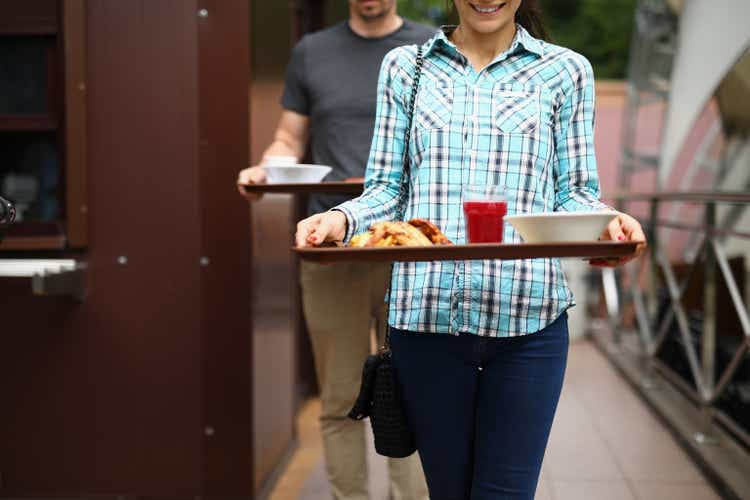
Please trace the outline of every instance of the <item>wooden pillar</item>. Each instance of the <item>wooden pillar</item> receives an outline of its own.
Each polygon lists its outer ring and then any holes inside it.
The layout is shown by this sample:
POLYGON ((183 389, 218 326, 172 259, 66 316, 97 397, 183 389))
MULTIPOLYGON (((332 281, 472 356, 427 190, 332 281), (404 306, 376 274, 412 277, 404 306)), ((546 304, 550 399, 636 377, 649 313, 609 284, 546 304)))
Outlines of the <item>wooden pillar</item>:
POLYGON ((29 282, 3 280, 0 284, 0 394, 3 400, 0 416, 0 498, 26 497, 253 498, 253 473, 249 223, 246 203, 235 194, 234 182, 237 170, 247 164, 248 8, 246 0, 86 0, 86 119, 88 174, 88 227, 84 227, 86 248, 63 254, 87 262, 88 295, 82 304, 62 298, 31 296, 29 282))

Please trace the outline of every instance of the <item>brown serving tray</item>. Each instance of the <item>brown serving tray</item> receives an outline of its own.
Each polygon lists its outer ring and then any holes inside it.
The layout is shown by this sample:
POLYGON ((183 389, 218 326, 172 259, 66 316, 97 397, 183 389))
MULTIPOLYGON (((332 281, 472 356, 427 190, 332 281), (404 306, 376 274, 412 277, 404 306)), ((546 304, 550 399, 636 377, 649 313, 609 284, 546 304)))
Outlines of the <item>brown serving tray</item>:
POLYGON ((363 191, 365 185, 361 182, 346 182, 341 181, 337 182, 304 183, 268 184, 243 185, 245 192, 261 194, 268 193, 303 194, 308 193, 336 193, 359 194, 363 191))
POLYGON ((599 258, 622 257, 635 253, 637 243, 605 242, 565 242, 567 243, 519 244, 498 244, 492 243, 482 244, 446 245, 423 247, 386 247, 360 248, 338 247, 317 247, 293 248, 302 259, 320 263, 327 263, 351 261, 426 261, 449 260, 508 260, 551 257, 550 258, 572 257, 583 258, 599 258))

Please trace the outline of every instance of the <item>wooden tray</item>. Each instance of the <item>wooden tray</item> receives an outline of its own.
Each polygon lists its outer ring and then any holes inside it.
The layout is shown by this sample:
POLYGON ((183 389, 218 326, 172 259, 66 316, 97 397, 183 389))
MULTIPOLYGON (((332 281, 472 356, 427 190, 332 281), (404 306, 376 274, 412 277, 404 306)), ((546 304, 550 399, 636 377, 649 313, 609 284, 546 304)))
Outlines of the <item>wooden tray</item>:
POLYGON ((340 181, 338 182, 306 183, 307 184, 267 184, 247 185, 243 186, 245 192, 261 194, 266 193, 280 193, 293 194, 316 193, 335 193, 360 194, 364 188, 363 182, 346 182, 340 181))
POLYGON ((346 247, 321 247, 293 248, 302 259, 320 263, 326 263, 350 261, 419 261, 456 260, 510 260, 548 257, 553 258, 569 257, 590 258, 599 258, 622 257, 635 253, 637 243, 603 242, 584 242, 578 243, 512 244, 476 244, 421 247, 350 248, 346 247))

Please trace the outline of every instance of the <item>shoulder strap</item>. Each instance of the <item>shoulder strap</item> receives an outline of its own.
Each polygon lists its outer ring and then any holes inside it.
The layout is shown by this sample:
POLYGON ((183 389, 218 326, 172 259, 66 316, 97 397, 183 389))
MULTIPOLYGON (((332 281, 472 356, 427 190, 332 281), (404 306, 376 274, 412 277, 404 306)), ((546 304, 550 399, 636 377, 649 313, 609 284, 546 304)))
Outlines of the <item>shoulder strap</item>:
POLYGON ((402 161, 402 175, 395 220, 401 220, 403 219, 409 195, 411 173, 410 164, 410 156, 409 152, 410 148, 411 132, 416 104, 416 99, 424 61, 422 52, 423 48, 420 44, 417 49, 415 73, 414 73, 409 104, 407 111, 407 122, 405 131, 404 146, 404 151, 402 161))
MULTIPOLYGON (((418 88, 424 62, 421 45, 417 47, 416 65, 409 104, 407 111, 407 121, 404 142, 404 150, 402 162, 402 176, 395 220, 403 220, 406 205, 408 201, 410 185, 410 174, 409 155, 411 132, 418 88)), ((388 314, 386 314, 385 336, 383 345, 381 348, 381 354, 390 354, 390 328, 387 323, 388 314)), ((386 298, 387 307, 390 307, 390 286, 389 286, 386 298)))

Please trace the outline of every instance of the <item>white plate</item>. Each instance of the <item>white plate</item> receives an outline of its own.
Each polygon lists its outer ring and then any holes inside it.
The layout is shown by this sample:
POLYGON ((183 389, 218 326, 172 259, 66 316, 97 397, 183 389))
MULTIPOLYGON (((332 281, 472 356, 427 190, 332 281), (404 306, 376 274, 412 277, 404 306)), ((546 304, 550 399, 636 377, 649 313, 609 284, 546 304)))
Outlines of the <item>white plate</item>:
POLYGON ((531 214, 505 216, 504 220, 510 223, 522 237, 526 243, 578 242, 596 241, 602 233, 610 221, 616 217, 617 213, 613 211, 601 212, 550 212, 531 214))
POLYGON ((331 167, 319 165, 298 164, 294 165, 262 165, 267 173, 267 181, 270 184, 305 183, 317 183, 322 181, 324 177, 332 171, 331 167))

